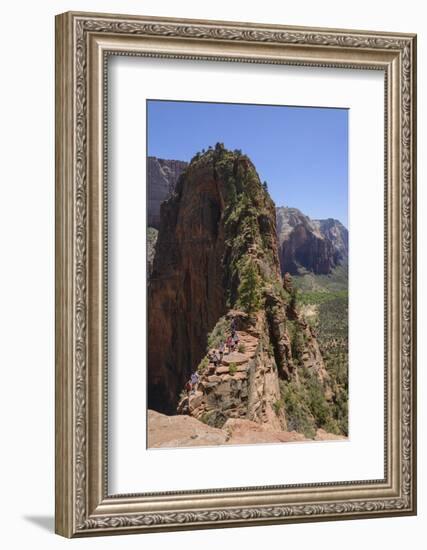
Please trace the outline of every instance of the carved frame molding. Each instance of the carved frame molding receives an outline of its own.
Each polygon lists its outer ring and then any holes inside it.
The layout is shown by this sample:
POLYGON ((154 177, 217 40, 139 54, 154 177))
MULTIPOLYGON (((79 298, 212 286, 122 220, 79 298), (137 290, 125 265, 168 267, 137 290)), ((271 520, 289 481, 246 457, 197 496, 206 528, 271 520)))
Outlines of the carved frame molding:
POLYGON ((416 39, 414 35, 323 29, 311 29, 226 22, 183 20, 70 12, 56 17, 56 397, 56 532, 67 537, 138 532, 400 515, 416 514, 416 491, 415 352, 416 278, 415 189, 416 39), (386 217, 386 271, 388 278, 386 322, 387 342, 385 480, 270 487, 126 495, 108 495, 106 474, 107 462, 107 423, 104 320, 105 223, 106 138, 105 134, 106 62, 107 55, 134 55, 254 63, 279 63, 326 67, 368 68, 385 71, 385 151, 387 206, 386 217))

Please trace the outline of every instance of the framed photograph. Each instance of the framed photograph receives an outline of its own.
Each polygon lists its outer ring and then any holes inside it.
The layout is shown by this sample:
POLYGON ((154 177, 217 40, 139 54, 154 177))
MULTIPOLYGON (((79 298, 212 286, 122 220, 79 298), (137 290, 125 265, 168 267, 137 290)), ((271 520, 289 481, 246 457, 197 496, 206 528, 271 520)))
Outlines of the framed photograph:
POLYGON ((416 194, 416 36, 411 34, 341 30, 69 12, 56 17, 56 533, 69 537, 407 515, 416 514, 416 194))

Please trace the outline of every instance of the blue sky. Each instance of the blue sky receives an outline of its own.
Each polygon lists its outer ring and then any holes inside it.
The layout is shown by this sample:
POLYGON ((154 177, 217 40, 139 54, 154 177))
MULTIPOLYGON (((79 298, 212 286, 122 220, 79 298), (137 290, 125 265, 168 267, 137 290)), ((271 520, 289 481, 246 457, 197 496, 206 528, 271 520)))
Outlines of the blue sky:
POLYGON ((348 110, 342 109, 214 103, 204 103, 149 100, 147 104, 148 116, 148 155, 162 158, 189 161, 195 153, 219 141, 229 149, 240 149, 252 159, 262 181, 267 180, 269 192, 277 206, 289 206, 297 208, 314 219, 337 218, 348 228, 348 110))

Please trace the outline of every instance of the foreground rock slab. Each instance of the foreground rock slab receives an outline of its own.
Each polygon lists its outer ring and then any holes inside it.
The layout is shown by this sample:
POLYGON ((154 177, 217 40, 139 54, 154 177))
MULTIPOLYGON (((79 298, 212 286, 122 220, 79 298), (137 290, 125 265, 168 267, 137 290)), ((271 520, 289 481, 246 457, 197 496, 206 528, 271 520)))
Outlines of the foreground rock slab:
POLYGON ((346 440, 347 438, 346 436, 333 434, 325 431, 324 429, 320 428, 316 431, 316 435, 314 439, 317 441, 338 440, 346 440))
POLYGON ((213 446, 225 444, 227 439, 227 433, 223 430, 211 427, 203 423, 192 417, 184 415, 173 416, 169 416, 150 410, 148 412, 148 448, 175 447, 208 446, 213 446))
MULTIPOLYGON (((188 415, 168 416, 149 409, 148 414, 148 448, 172 448, 205 446, 260 444, 311 441, 302 434, 294 431, 273 431, 266 426, 246 419, 228 419, 221 429, 212 427, 188 415)), ((342 436, 338 436, 319 429, 314 440, 319 441, 346 439, 342 436)))
POLYGON ((229 438, 226 443, 231 445, 246 444, 269 443, 279 443, 301 441, 306 441, 304 435, 294 431, 290 432, 284 431, 272 431, 268 429, 268 427, 249 420, 241 419, 229 419, 222 428, 229 433, 229 438))

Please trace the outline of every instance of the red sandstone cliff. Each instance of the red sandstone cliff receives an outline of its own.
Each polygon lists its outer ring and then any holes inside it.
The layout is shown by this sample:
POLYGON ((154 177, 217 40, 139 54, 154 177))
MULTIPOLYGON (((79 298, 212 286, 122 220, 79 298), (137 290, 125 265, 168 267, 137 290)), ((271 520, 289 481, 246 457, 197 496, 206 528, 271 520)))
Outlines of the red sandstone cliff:
POLYGON ((325 393, 329 392, 328 377, 314 333, 297 311, 289 284, 282 282, 278 254, 275 207, 250 160, 239 152, 231 152, 219 146, 195 157, 180 177, 171 198, 162 204, 160 225, 148 295, 148 407, 167 414, 175 414, 176 410, 193 416, 212 426, 222 426, 229 418, 245 419, 264 425, 268 430, 279 431, 287 428, 286 409, 281 394, 281 383, 299 383, 300 372, 316 379, 325 393), (210 359, 211 352, 228 336, 232 318, 236 325, 241 347, 230 354, 225 354, 221 364, 215 366, 210 359), (180 395, 189 376, 197 367, 200 377, 197 391, 189 396, 180 395))

